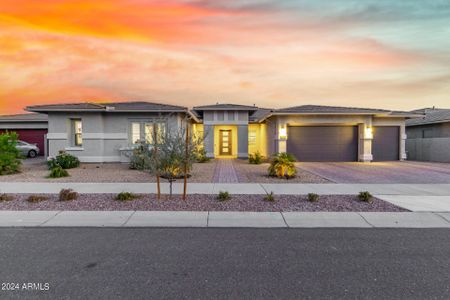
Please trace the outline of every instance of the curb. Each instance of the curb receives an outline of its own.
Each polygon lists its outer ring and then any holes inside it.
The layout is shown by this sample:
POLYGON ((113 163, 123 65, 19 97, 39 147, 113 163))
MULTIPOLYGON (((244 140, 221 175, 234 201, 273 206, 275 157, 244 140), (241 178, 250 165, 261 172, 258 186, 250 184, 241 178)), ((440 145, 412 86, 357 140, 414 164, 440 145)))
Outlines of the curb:
POLYGON ((150 227, 223 228, 337 228, 450 228, 450 212, 313 212, 232 212, 210 211, 0 211, 0 227, 121 227, 125 228, 150 227))

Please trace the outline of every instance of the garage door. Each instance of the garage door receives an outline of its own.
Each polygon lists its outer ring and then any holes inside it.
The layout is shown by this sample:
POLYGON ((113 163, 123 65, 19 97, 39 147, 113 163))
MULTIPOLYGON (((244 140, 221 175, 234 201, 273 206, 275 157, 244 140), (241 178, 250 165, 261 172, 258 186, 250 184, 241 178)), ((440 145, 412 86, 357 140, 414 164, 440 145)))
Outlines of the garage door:
MULTIPOLYGON (((19 136, 19 139, 26 142, 33 144, 37 144, 40 150, 40 155, 44 155, 45 145, 45 135, 47 134, 47 130, 45 129, 9 129, 8 131, 12 132, 12 131, 16 132, 19 136)), ((0 130, 0 132, 4 132, 6 130, 0 130)))
POLYGON ((358 128, 355 126, 301 126, 297 127, 291 126, 288 130, 287 152, 294 154, 298 161, 356 161, 358 150, 358 128))
POLYGON ((399 160, 399 126, 375 126, 373 129, 373 138, 372 147, 373 161, 390 161, 399 160))

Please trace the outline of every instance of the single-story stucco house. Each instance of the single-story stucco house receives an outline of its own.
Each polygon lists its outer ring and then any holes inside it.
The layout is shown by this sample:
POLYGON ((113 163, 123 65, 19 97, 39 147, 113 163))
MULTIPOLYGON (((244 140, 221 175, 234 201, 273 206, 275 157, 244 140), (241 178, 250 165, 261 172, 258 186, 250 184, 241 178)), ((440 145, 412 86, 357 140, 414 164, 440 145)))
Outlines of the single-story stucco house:
POLYGON ((268 109, 236 104, 218 104, 194 107, 191 111, 185 107, 146 102, 124 102, 122 103, 82 103, 29 106, 28 111, 48 114, 49 128, 48 137, 49 155, 54 157, 61 149, 75 155, 85 162, 126 162, 128 152, 138 140, 150 140, 152 124, 156 124, 160 130, 170 130, 180 128, 187 116, 194 133, 205 137, 204 147, 209 157, 229 157, 246 158, 257 151, 266 156, 279 152, 288 152, 294 154, 299 161, 360 161, 364 162, 394 160, 402 160, 406 158, 405 143, 405 119, 419 117, 417 113, 372 109, 306 105, 280 109, 268 109))
POLYGON ((46 148, 45 137, 47 133, 48 129, 48 116, 45 114, 31 113, 26 114, 8 115, 0 115, 0 134, 7 131, 12 132, 16 132, 18 135, 20 140, 33 144, 37 145, 41 151, 40 150, 40 155, 44 155, 46 148))
POLYGON ((411 119, 406 121, 406 129, 408 138, 406 142, 406 148, 409 160, 444 162, 450 162, 450 109, 426 108, 413 111, 413 113, 420 113, 425 115, 420 118, 411 119))

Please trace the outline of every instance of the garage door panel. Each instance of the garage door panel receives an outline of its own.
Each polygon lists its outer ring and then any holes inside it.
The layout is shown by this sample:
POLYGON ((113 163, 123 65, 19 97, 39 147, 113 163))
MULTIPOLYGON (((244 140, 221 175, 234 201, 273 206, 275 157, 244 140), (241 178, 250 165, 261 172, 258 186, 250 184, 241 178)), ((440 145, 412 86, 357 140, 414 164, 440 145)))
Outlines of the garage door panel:
POLYGON ((301 126, 297 127, 289 127, 287 147, 287 152, 294 154, 299 161, 356 161, 358 148, 357 139, 358 134, 357 127, 353 126, 301 126))
POLYGON ((398 126, 374 126, 373 131, 372 152, 374 161, 392 161, 399 160, 399 135, 400 131, 398 126))

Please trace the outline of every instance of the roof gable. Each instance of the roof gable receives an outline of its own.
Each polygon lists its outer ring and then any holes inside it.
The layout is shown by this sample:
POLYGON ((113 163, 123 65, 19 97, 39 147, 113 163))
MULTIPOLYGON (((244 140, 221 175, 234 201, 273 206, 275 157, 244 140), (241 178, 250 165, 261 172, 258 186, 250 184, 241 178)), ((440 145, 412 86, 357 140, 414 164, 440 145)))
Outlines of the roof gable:
POLYGON ((366 108, 346 107, 330 106, 312 105, 301 105, 303 106, 298 106, 280 109, 275 110, 275 112, 280 113, 301 113, 320 114, 324 113, 325 114, 332 114, 336 113, 347 114, 365 114, 384 113, 391 112, 383 109, 372 109, 366 108))
POLYGON ((79 103, 59 104, 43 105, 31 106, 27 107, 27 111, 38 112, 65 111, 97 111, 101 112, 105 111, 110 112, 137 112, 141 111, 150 112, 182 112, 187 111, 186 107, 162 104, 151 102, 138 101, 140 102, 125 102, 103 103, 79 103))
POLYGON ((217 104, 193 107, 193 110, 198 111, 217 110, 232 110, 251 111, 256 111, 258 108, 256 106, 252 106, 233 104, 221 104, 217 103, 217 104))
POLYGON ((4 115, 0 116, 0 122, 41 122, 43 123, 48 122, 48 117, 46 114, 32 113, 28 113, 26 114, 6 115, 4 115))
POLYGON ((427 112, 425 116, 421 118, 411 119, 406 121, 406 126, 415 126, 429 124, 441 123, 450 122, 450 109, 440 109, 435 111, 429 112, 427 112))

